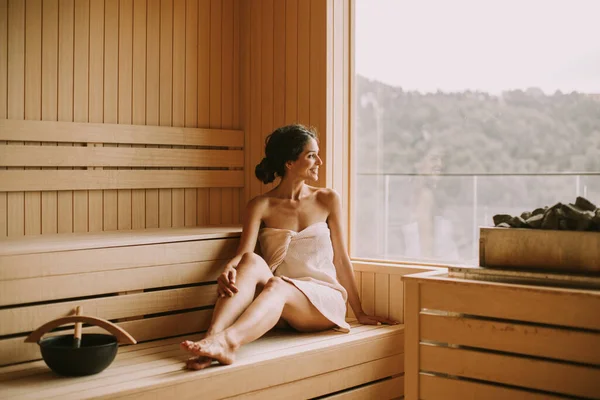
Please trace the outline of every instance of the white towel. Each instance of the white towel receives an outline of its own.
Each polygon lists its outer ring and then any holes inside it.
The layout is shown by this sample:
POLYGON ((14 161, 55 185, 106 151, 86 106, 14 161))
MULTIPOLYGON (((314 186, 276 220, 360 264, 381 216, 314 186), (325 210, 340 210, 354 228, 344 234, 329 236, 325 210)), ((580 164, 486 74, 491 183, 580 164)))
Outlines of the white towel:
POLYGON ((311 225, 299 232, 277 228, 262 228, 259 233, 259 240, 263 256, 274 275, 294 284, 325 317, 337 325, 335 329, 344 332, 349 332, 350 327, 345 320, 347 293, 343 286, 337 281, 336 270, 333 261, 333 249, 328 226, 326 222, 320 222, 311 225))

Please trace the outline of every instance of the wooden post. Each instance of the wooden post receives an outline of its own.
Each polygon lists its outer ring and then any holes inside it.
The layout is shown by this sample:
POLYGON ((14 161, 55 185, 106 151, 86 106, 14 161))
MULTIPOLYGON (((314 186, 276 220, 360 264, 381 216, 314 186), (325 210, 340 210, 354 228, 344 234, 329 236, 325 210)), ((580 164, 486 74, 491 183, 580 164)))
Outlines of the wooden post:
POLYGON ((405 314, 404 318, 405 324, 405 399, 410 400, 415 400, 419 399, 419 323, 420 301, 420 285, 418 281, 413 279, 409 279, 405 281, 405 314))

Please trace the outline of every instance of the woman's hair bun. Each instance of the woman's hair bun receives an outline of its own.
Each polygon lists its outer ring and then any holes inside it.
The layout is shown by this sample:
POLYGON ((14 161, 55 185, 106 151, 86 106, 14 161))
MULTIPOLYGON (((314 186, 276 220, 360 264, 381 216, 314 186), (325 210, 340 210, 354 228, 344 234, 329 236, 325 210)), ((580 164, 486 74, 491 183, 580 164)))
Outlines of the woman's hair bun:
POLYGON ((265 184, 272 183, 275 179, 275 172, 269 164, 269 161, 265 156, 260 163, 256 165, 255 170, 255 174, 257 178, 265 184))

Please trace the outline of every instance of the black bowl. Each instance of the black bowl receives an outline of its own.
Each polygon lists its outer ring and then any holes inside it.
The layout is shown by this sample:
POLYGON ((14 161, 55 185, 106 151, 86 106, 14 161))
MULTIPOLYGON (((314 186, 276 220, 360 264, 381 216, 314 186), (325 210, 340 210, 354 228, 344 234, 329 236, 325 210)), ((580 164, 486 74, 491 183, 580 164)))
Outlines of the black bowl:
POLYGON ((58 374, 66 376, 82 376, 95 374, 100 372, 110 365, 116 356, 118 348, 118 343, 115 336, 103 334, 82 334, 81 344, 78 349, 73 346, 74 339, 73 335, 65 335, 43 338, 39 343, 43 359, 50 369, 58 374))

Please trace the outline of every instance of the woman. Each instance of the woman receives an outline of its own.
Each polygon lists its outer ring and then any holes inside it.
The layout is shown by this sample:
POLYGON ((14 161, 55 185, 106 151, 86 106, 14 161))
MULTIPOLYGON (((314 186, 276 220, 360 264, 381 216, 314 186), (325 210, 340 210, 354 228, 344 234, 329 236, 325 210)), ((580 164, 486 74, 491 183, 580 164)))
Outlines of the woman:
POLYGON ((246 209, 242 234, 236 256, 227 264, 218 279, 218 297, 210 326, 204 339, 198 342, 183 341, 181 347, 194 355, 186 364, 188 368, 197 370, 209 366, 214 359, 223 364, 231 364, 239 347, 257 339, 275 326, 288 326, 303 333, 333 329, 348 332, 350 327, 345 321, 346 303, 347 299, 360 324, 397 323, 388 319, 364 314, 360 303, 350 261, 345 248, 341 225, 341 201, 336 191, 306 185, 307 180, 318 180, 318 168, 322 165, 315 133, 301 125, 290 125, 275 130, 266 140, 265 157, 255 170, 256 177, 266 184, 274 181, 276 176, 281 178, 279 184, 272 190, 251 200, 246 209), (253 253, 258 239, 264 259, 253 253))

